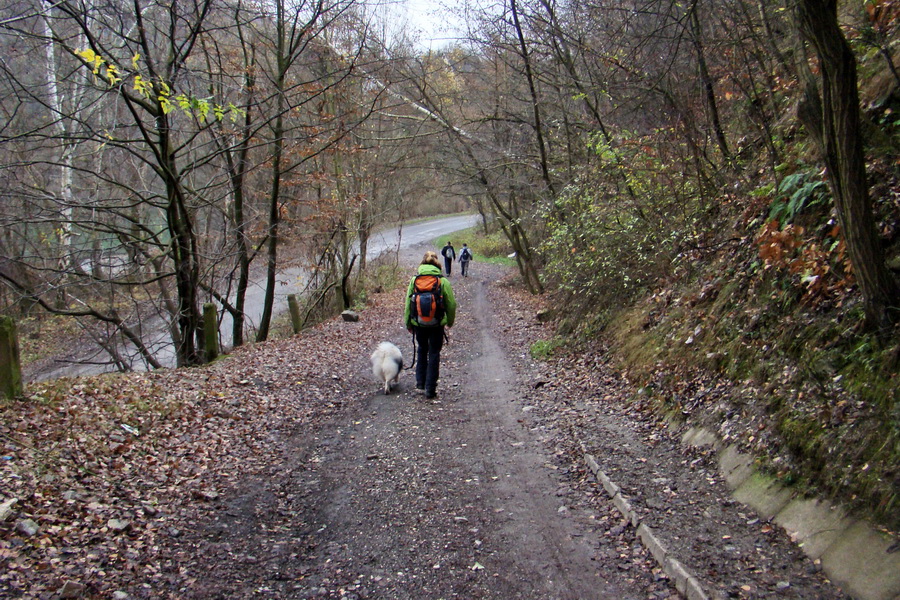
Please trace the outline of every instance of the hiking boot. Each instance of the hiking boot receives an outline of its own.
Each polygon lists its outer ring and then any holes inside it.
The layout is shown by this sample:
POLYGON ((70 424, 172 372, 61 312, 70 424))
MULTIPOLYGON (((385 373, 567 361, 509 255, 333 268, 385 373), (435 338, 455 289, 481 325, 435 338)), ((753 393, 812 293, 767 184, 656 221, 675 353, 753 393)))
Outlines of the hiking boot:
POLYGON ((426 391, 425 394, 425 398, 428 399, 432 399, 436 398, 436 391, 426 391))

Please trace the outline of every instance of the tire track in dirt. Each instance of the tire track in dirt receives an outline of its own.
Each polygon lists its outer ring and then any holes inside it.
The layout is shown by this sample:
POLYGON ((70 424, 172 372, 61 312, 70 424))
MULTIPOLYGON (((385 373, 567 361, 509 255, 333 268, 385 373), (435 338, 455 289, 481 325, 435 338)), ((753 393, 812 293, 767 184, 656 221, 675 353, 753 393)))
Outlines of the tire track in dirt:
POLYGON ((523 424, 522 407, 516 403, 518 392, 516 375, 500 343, 501 338, 490 324, 492 309, 488 301, 486 281, 481 281, 472 286, 470 320, 462 325, 468 337, 466 346, 478 349, 470 355, 464 367, 465 377, 464 394, 460 402, 472 416, 472 425, 467 434, 474 444, 484 444, 481 454, 484 469, 496 482, 490 502, 496 505, 494 511, 500 519, 498 531, 501 547, 516 548, 515 552, 496 557, 501 564, 514 563, 528 571, 540 573, 543 592, 534 597, 570 599, 609 597, 622 598, 627 596, 620 587, 601 578, 596 562, 596 553, 583 533, 567 515, 569 509, 556 494, 562 482, 553 476, 549 458, 540 446, 539 428, 529 428, 523 424))

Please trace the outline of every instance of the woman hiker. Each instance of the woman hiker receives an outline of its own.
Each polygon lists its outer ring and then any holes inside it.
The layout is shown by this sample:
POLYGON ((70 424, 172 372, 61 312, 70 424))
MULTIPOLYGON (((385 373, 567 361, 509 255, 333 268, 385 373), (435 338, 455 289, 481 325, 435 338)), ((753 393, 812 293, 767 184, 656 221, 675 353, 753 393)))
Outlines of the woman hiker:
POLYGON ((440 355, 444 340, 445 327, 453 327, 457 306, 450 283, 441 273, 439 256, 434 251, 427 251, 416 273, 409 283, 404 310, 404 323, 409 331, 413 333, 418 346, 416 360, 416 391, 430 399, 436 397, 436 388, 439 377, 440 355))

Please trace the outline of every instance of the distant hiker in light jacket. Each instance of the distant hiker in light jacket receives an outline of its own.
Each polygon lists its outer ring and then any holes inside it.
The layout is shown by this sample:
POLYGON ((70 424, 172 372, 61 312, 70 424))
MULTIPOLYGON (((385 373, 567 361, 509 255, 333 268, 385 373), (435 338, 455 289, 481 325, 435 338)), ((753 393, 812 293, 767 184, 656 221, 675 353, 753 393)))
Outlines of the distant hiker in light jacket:
POLYGON ((452 261, 456 258, 456 254, 451 242, 448 241, 447 245, 441 249, 441 254, 444 258, 445 270, 446 275, 449 276, 451 272, 452 261))
POLYGON ((461 269, 461 273, 463 277, 468 277, 468 265, 472 258, 472 254, 466 243, 463 243, 462 249, 459 254, 459 261, 461 269))
POLYGON ((417 275, 411 279, 407 292, 404 310, 404 323, 408 330, 414 333, 418 345, 416 360, 416 393, 424 393, 427 399, 434 398, 439 377, 440 355, 443 344, 445 327, 453 327, 457 306, 450 282, 441 273, 439 258, 436 253, 429 251, 425 255, 417 270, 417 275), (433 326, 423 326, 418 322, 413 304, 417 293, 416 283, 419 276, 437 276, 440 282, 439 291, 443 313, 433 326))

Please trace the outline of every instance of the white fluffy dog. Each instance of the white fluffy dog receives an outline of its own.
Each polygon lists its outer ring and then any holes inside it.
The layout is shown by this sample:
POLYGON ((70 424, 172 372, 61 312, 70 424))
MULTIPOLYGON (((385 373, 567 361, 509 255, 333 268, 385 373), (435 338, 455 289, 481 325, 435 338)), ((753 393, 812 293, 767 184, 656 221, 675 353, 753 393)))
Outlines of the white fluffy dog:
POLYGON ((389 342, 381 342, 371 356, 372 370, 374 374, 379 381, 384 381, 384 394, 390 394, 392 385, 399 383, 399 376, 403 366, 403 361, 401 352, 397 346, 389 342))

